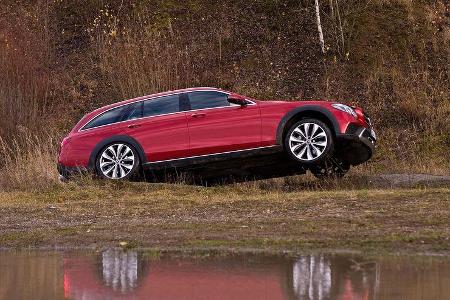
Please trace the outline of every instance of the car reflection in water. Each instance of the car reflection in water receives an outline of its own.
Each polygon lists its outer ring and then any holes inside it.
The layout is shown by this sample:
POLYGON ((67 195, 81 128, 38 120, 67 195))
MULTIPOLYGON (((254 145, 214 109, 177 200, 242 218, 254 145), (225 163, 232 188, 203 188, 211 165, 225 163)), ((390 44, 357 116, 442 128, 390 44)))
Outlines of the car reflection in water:
POLYGON ((303 256, 293 261, 280 258, 267 257, 261 258, 241 257, 197 259, 165 259, 149 261, 140 254, 134 251, 123 252, 118 250, 107 250, 97 257, 101 264, 96 263, 94 259, 85 256, 65 258, 64 267, 64 281, 65 297, 73 299, 373 299, 376 294, 378 273, 377 264, 359 264, 350 259, 335 259, 326 255, 312 256, 303 256))
POLYGON ((369 261, 360 256, 326 255, 304 255, 295 259, 260 255, 220 256, 194 258, 162 256, 158 259, 152 259, 149 253, 130 251, 109 250, 102 253, 82 252, 0 251, 0 299, 36 299, 51 300, 68 298, 89 300, 104 299, 249 299, 407 299, 450 299, 450 257, 402 256, 379 257, 374 261, 369 261))
POLYGON ((77 299, 130 299, 129 295, 135 294, 139 279, 145 278, 149 273, 145 271, 149 264, 140 260, 136 251, 106 250, 101 255, 101 257, 93 257, 89 256, 72 254, 64 259, 64 294, 66 298, 77 299))
POLYGON ((329 257, 322 255, 317 256, 306 256, 299 258, 293 265, 293 276, 292 280, 294 293, 297 299, 372 299, 376 298, 378 286, 379 270, 378 264, 371 262, 359 263, 352 259, 340 260, 333 260, 329 257))
POLYGON ((103 279, 106 286, 111 287, 115 291, 120 291, 121 293, 125 293, 133 291, 133 289, 137 287, 138 273, 138 267, 137 252, 133 251, 126 252, 110 250, 108 250, 102 253, 102 269, 103 279))

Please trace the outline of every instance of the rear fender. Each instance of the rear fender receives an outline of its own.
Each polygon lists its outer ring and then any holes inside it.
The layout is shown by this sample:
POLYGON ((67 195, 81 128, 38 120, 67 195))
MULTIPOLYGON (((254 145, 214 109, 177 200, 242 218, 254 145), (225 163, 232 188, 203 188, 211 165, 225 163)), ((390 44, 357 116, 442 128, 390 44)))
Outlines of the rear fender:
POLYGON ((141 164, 143 164, 147 163, 147 161, 145 153, 141 145, 133 138, 129 136, 125 135, 116 135, 105 139, 96 145, 91 153, 89 160, 88 167, 90 169, 94 169, 95 167, 95 161, 99 153, 103 148, 109 144, 119 142, 126 143, 134 147, 138 153, 141 164))

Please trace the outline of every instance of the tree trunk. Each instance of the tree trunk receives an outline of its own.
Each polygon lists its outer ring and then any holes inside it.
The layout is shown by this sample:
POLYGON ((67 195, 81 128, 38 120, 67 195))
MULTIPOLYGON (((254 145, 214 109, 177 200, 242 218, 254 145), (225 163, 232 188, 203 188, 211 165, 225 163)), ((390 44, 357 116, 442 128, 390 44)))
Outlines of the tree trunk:
POLYGON ((315 6, 316 14, 317 24, 319 35, 319 39, 321 47, 322 53, 325 53, 324 39, 323 34, 321 23, 320 13, 319 2, 318 0, 315 0, 315 6))

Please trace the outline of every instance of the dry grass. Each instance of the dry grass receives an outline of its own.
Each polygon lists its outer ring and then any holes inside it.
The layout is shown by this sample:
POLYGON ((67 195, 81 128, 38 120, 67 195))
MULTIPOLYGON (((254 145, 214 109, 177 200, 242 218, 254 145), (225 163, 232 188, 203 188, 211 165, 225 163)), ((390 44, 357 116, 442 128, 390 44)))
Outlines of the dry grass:
POLYGON ((189 86, 216 86, 263 98, 336 98, 341 101, 362 106, 371 114, 380 138, 378 153, 369 163, 358 168, 356 172, 376 173, 387 172, 421 172, 445 175, 450 171, 450 122, 449 49, 450 32, 445 11, 445 1, 367 0, 322 1, 323 23, 328 52, 324 59, 318 50, 316 29, 308 1, 281 3, 274 1, 256 1, 250 6, 244 1, 211 6, 210 2, 189 2, 141 0, 132 5, 119 1, 103 1, 79 0, 69 2, 40 0, 18 4, 14 1, 7 0, 0 4, 0 133, 4 157, 0 162, 0 188, 28 189, 55 185, 56 138, 68 130, 80 116, 98 106, 126 98, 189 86), (28 178, 37 178, 34 185, 28 178), (23 132, 23 127, 33 130, 23 132))
POLYGON ((22 247, 31 246, 44 247, 59 246, 96 247, 115 246, 121 241, 126 241, 131 245, 143 247, 168 247, 209 249, 214 248, 230 249, 253 248, 271 250, 333 249, 337 248, 382 251, 449 251, 448 215, 450 191, 445 188, 407 189, 340 190, 302 191, 271 190, 242 186, 209 188, 181 185, 103 182, 92 182, 87 186, 74 182, 63 188, 37 193, 15 192, 0 192, 0 211, 4 217, 0 221, 0 241, 3 247, 22 247))
MULTIPOLYGON (((344 52, 338 35, 339 31, 328 31, 330 44, 325 81, 326 95, 361 106, 368 111, 374 121, 380 140, 377 156, 372 161, 375 169, 387 172, 428 172, 442 174, 450 174, 450 156, 445 154, 450 150, 450 109, 449 60, 450 56, 448 20, 445 16, 445 5, 441 0, 430 3, 407 1, 350 1, 339 1, 340 5, 345 45, 344 52)), ((332 18, 328 20, 330 28, 337 28, 336 20, 332 18)))
POLYGON ((33 3, 17 7, 7 1, 1 7, 0 24, 0 136, 8 141, 19 132, 21 127, 33 127, 36 134, 44 132, 48 127, 44 129, 43 126, 48 118, 50 113, 54 111, 56 103, 61 103, 54 100, 55 84, 58 79, 52 76, 50 66, 53 62, 52 57, 51 40, 49 23, 50 19, 50 12, 49 1, 39 0, 33 3))
POLYGON ((54 187, 59 184, 58 176, 56 168, 57 148, 58 143, 53 134, 42 135, 38 136, 28 130, 23 128, 21 134, 10 140, 6 141, 0 137, 0 153, 1 157, 0 164, 0 190, 20 189, 21 190, 40 190, 54 187))
POLYGON ((155 37, 153 33, 144 34, 137 36, 132 36, 128 35, 117 41, 114 41, 110 44, 100 44, 96 46, 102 59, 100 65, 102 70, 107 77, 112 86, 123 99, 127 99, 143 95, 191 86, 189 55, 186 50, 180 50, 177 44, 164 42, 160 37, 155 37))

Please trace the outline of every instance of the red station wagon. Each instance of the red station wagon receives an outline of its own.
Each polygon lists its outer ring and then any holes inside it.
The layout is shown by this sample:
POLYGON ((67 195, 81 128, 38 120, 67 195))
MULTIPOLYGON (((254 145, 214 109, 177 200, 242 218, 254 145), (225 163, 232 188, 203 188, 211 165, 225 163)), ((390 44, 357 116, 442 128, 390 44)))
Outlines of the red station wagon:
MULTIPOLYGON (((221 162, 227 169, 235 158, 259 163, 261 167, 270 166, 268 173, 278 174, 281 169, 288 169, 299 174, 309 170, 317 177, 342 176, 353 166, 360 164, 371 158, 375 148, 376 136, 369 118, 361 109, 334 102, 324 101, 261 101, 230 92, 214 88, 191 88, 141 97, 105 106, 85 115, 62 142, 57 167, 63 180, 81 169, 91 170, 101 177, 111 179, 125 179, 135 176, 145 169, 158 170, 169 168, 198 167, 214 162, 221 162), (284 158, 283 163, 266 158, 274 154, 284 158)), ((239 161, 237 168, 245 169, 248 164, 239 161)))

